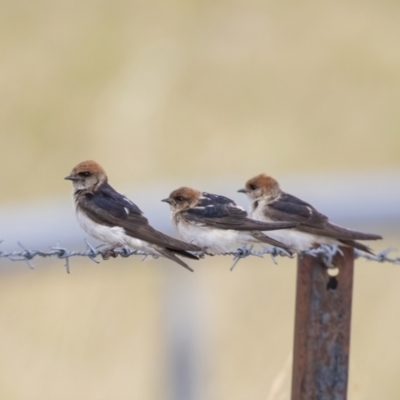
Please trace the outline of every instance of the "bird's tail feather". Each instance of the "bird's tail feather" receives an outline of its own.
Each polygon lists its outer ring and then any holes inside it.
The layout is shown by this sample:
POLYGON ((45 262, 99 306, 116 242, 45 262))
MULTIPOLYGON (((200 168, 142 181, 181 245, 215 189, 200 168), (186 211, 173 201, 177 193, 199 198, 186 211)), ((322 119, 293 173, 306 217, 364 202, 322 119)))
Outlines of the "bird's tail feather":
POLYGON ((363 244, 353 240, 344 240, 340 239, 339 241, 344 244, 346 245, 368 253, 374 255, 374 254, 371 249, 367 246, 363 244))
POLYGON ((184 262, 173 253, 177 253, 183 256, 185 256, 192 259, 197 259, 199 258, 195 256, 182 250, 172 249, 161 248, 157 248, 157 250, 160 254, 161 255, 177 263, 192 272, 194 272, 192 268, 191 268, 184 262))
POLYGON ((351 240, 349 241, 358 240, 377 240, 382 239, 382 236, 375 234, 365 233, 348 229, 332 224, 330 224, 330 227, 333 228, 334 235, 340 240, 351 240))
POLYGON ((268 236, 261 232, 253 232, 255 231, 251 232, 251 236, 257 240, 258 242, 270 244, 270 245, 281 248, 288 252, 292 255, 292 249, 291 249, 283 243, 272 238, 268 236))
POLYGON ((189 251, 179 249, 171 248, 166 248, 173 253, 177 254, 184 257, 195 260, 199 260, 199 258, 198 256, 188 252, 189 251))
POLYGON ((247 218, 247 219, 230 227, 229 226, 221 227, 223 229, 234 229, 238 231, 263 231, 276 230, 293 228, 299 225, 297 222, 276 221, 268 222, 260 221, 247 218))

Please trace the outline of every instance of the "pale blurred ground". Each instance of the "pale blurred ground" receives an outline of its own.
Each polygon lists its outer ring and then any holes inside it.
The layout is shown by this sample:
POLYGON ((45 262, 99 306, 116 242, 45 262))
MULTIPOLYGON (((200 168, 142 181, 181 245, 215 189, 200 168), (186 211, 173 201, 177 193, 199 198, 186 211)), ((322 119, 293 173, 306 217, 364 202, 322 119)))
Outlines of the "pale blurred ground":
MULTIPOLYGON (((29 1, 0 2, 0 136, 1 140, 0 209, 20 204, 24 210, 35 204, 70 196, 70 184, 62 179, 78 161, 92 157, 105 166, 113 185, 145 190, 171 181, 189 185, 193 182, 235 182, 239 189, 246 179, 264 170, 278 177, 339 173, 349 175, 397 174, 400 168, 400 3, 395 1, 283 2, 261 1, 83 1, 29 1)), ((277 267, 268 259, 245 259, 231 274, 229 258, 214 258, 194 264, 195 275, 159 259, 142 264, 132 258, 93 264, 88 260, 72 262, 72 274, 66 275, 61 262, 37 261, 34 272, 22 266, 0 270, 0 398, 7 400, 137 400, 175 400, 173 361, 170 339, 177 325, 192 340, 194 371, 200 382, 195 394, 183 399, 284 400, 289 398, 295 271, 295 260, 280 260, 277 267), (186 317, 197 324, 187 327, 179 325, 186 317)), ((357 261, 354 301, 350 388, 350 400, 399 400, 400 267, 357 261)), ((393 220, 384 243, 374 244, 374 248, 400 247, 399 221, 393 220)), ((377 183, 370 179, 371 194, 377 183)), ((148 198, 156 207, 159 199, 148 198)), ((321 190, 329 190, 329 180, 321 190)))

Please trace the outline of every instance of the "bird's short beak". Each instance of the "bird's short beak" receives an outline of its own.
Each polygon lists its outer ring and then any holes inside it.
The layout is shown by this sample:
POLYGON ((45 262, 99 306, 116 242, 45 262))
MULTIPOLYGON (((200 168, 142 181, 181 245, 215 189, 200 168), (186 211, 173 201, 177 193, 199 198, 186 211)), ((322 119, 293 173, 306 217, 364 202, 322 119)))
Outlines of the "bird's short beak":
POLYGON ((238 192, 241 193, 247 194, 248 191, 247 190, 243 188, 244 189, 239 189, 238 192))
POLYGON ((165 198, 167 199, 163 199, 160 201, 168 203, 169 204, 171 204, 172 200, 169 198, 165 198))
POLYGON ((67 176, 63 179, 68 180, 75 181, 79 179, 75 176, 73 175, 69 175, 67 176))

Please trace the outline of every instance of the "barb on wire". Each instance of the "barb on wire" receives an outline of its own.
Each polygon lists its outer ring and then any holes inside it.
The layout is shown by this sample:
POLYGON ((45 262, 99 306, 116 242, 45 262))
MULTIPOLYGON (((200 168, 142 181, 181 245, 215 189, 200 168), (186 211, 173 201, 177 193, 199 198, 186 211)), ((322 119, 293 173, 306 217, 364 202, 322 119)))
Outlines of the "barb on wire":
POLYGON ((315 257, 321 256, 323 262, 327 268, 331 268, 334 267, 333 263, 333 259, 337 252, 338 253, 342 255, 343 255, 343 253, 339 247, 338 245, 321 245, 317 248, 308 250, 309 251, 303 252, 301 253, 303 254, 307 254, 312 256, 315 257))
POLYGON ((274 263, 277 264, 275 256, 292 257, 290 253, 283 249, 277 247, 267 248, 263 246, 261 251, 253 251, 253 244, 248 248, 245 246, 241 248, 238 248, 236 252, 232 253, 225 253, 221 255, 234 255, 232 267, 231 265, 230 270, 231 272, 240 260, 249 256, 254 256, 262 258, 264 254, 269 254, 274 263))
MULTIPOLYGON (((36 257, 40 257, 44 258, 49 257, 56 257, 60 259, 65 259, 66 263, 65 265, 67 273, 70 273, 70 268, 69 259, 72 257, 87 257, 96 263, 100 262, 95 258, 100 256, 104 259, 108 259, 110 251, 109 249, 100 250, 101 245, 98 247, 94 247, 85 239, 86 249, 82 251, 69 250, 65 248, 61 247, 59 243, 52 247, 48 251, 44 251, 35 249, 28 249, 22 244, 18 242, 19 247, 23 249, 10 252, 0 251, 0 258, 6 258, 12 261, 26 261, 32 270, 34 267, 31 260, 36 257)), ((147 254, 143 252, 124 248, 117 248, 112 250, 114 256, 128 257, 132 255, 138 255, 147 256, 147 254)))
MULTIPOLYGON (((63 247, 58 243, 47 251, 33 249, 29 249, 18 241, 18 246, 22 249, 9 252, 0 250, 0 258, 5 258, 12 261, 25 261, 32 270, 34 266, 31 260, 36 257, 55 257, 65 260, 66 273, 70 273, 70 265, 69 261, 71 257, 87 257, 96 263, 100 262, 96 259, 99 255, 105 260, 114 257, 120 256, 124 258, 134 255, 141 255, 143 260, 150 255, 148 254, 142 251, 125 248, 101 248, 105 245, 94 247, 85 239, 86 249, 81 251, 69 250, 63 247)), ((276 256, 293 258, 293 255, 283 249, 275 247, 269 248, 263 247, 259 251, 253 250, 253 246, 247 248, 246 246, 235 251, 236 252, 225 253, 221 255, 233 256, 233 263, 230 268, 231 272, 240 260, 249 256, 263 257, 264 255, 269 254, 276 265, 276 256)), ((315 257, 321 256, 324 262, 327 267, 333 267, 333 258, 337 252, 342 253, 338 246, 331 246, 321 245, 320 247, 299 253, 302 255, 305 254, 315 257)), ((389 254, 397 250, 389 247, 375 255, 371 254, 355 249, 354 252, 356 258, 364 258, 368 260, 382 263, 385 262, 396 264, 400 264, 400 257, 390 257, 389 254)), ((154 258, 158 258, 157 254, 150 256, 154 258)), ((195 254, 204 257, 203 253, 195 254)))
POLYGON ((388 248, 375 255, 363 252, 357 249, 355 249, 355 257, 358 258, 364 258, 368 260, 372 261, 381 262, 379 263, 387 262, 395 264, 400 264, 400 257, 389 257, 388 254, 394 252, 398 250, 394 248, 388 248))

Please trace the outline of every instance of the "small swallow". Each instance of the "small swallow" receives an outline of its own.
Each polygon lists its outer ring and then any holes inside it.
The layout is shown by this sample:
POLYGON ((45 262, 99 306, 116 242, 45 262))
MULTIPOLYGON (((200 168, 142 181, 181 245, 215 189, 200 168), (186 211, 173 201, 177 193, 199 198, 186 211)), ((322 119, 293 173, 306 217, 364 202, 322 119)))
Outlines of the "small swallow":
POLYGON ((260 174, 246 182, 245 188, 237 191, 247 195, 251 201, 251 209, 249 213, 250 217, 260 221, 270 222, 273 221, 288 221, 297 222, 298 226, 291 230, 282 230, 269 233, 274 239, 282 241, 286 246, 295 251, 304 251, 315 247, 322 244, 329 245, 344 245, 371 253, 370 248, 355 240, 375 240, 382 239, 380 235, 362 233, 344 228, 334 224, 329 221, 328 217, 317 211, 314 207, 298 198, 286 193, 281 190, 277 181, 273 178, 264 174, 260 174))
POLYGON ((193 244, 186 243, 166 235, 152 227, 139 208, 130 200, 115 190, 109 185, 107 175, 101 166, 92 160, 79 163, 65 179, 73 181, 74 190, 73 195, 76 214, 79 223, 86 233, 98 240, 109 244, 114 248, 125 246, 134 249, 143 251, 150 255, 163 256, 192 271, 189 266, 176 256, 176 254, 192 259, 199 258, 187 251, 201 251, 201 249, 193 244))
POLYGON ((247 212, 232 200, 223 196, 207 193, 186 187, 182 187, 170 193, 168 198, 161 200, 170 204, 172 222, 183 239, 202 248, 206 254, 215 255, 233 252, 244 245, 252 243, 267 244, 287 249, 286 245, 260 232, 297 226, 297 222, 260 222, 248 218, 247 212))

